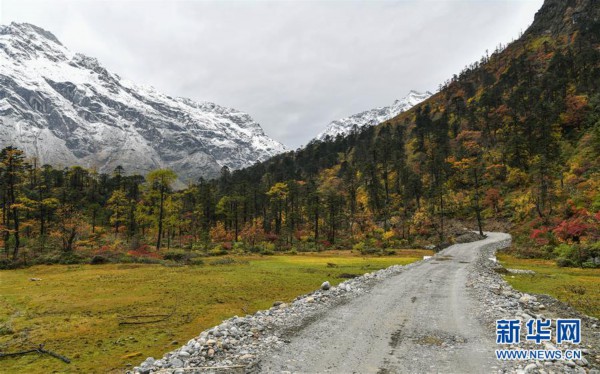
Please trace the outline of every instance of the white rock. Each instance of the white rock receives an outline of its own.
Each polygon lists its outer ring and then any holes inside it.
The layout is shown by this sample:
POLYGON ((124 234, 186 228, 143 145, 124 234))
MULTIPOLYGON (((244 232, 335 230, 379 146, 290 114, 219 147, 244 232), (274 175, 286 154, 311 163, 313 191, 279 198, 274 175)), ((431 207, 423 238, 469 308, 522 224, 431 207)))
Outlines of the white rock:
POLYGON ((537 299, 535 297, 528 294, 524 294, 519 298, 519 302, 523 304, 528 304, 531 302, 535 302, 537 299))
POLYGON ((524 370, 526 374, 527 373, 530 373, 537 369, 537 365, 535 363, 531 363, 526 366, 524 370))

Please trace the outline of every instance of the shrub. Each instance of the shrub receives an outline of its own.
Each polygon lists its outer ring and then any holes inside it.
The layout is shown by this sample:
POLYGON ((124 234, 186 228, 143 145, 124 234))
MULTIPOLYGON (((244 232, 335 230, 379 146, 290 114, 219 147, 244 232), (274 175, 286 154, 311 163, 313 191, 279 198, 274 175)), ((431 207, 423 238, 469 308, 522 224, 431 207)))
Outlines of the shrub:
POLYGON ((600 268, 600 264, 597 264, 591 261, 586 261, 588 262, 583 262, 581 266, 584 268, 589 268, 593 269, 596 268, 600 268))
POLYGON ((128 255, 133 257, 142 258, 149 258, 158 259, 161 257, 159 253, 155 252, 149 245, 144 244, 134 250, 131 250, 127 252, 128 255))
POLYGON ((219 256, 226 255, 228 252, 224 248, 220 246, 217 246, 209 251, 208 250, 208 255, 211 256, 219 256))
POLYGON ((371 247, 367 247, 361 251, 361 254, 366 255, 378 254, 380 251, 379 249, 371 247))
POLYGON ((99 265, 109 263, 110 261, 107 257, 100 255, 94 255, 90 261, 91 266, 92 265, 99 265))
POLYGON ((565 258, 558 258, 556 261, 557 266, 562 267, 574 267, 575 265, 575 264, 572 260, 565 258))
POLYGON ((147 264, 160 264, 161 262, 158 258, 150 257, 131 257, 132 262, 136 263, 147 264))
POLYGON ((366 255, 370 255, 380 253, 380 250, 369 243, 363 242, 359 242, 353 246, 353 250, 359 251, 361 254, 366 255))
POLYGON ((15 269, 19 267, 20 263, 11 261, 12 260, 6 259, 0 259, 0 270, 4 270, 15 269))
POLYGON ((169 260, 177 262, 187 262, 190 258, 191 257, 190 253, 184 251, 178 250, 173 250, 165 253, 163 257, 165 260, 169 260))
POLYGON ((261 252, 261 248, 257 246, 253 246, 249 248, 249 252, 254 253, 259 253, 261 252))

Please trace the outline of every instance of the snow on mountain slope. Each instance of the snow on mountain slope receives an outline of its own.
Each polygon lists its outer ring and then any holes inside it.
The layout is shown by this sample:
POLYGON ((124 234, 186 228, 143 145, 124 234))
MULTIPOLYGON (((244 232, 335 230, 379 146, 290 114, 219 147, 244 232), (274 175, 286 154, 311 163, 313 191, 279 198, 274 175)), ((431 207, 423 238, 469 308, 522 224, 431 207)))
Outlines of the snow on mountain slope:
POLYGON ((331 122, 324 131, 319 134, 315 139, 322 141, 328 136, 334 138, 339 135, 346 135, 350 133, 355 126, 359 128, 367 126, 373 126, 386 121, 409 109, 430 97, 433 94, 429 92, 422 93, 415 91, 410 91, 408 95, 400 100, 396 100, 392 105, 369 110, 344 118, 331 122))
POLYGON ((151 88, 133 84, 108 71, 95 59, 70 51, 51 33, 33 25, 13 23, 7 26, 0 26, 0 147, 12 145, 24 150, 29 157, 37 157, 39 165, 46 163, 58 166, 78 165, 95 168, 101 172, 110 172, 119 164, 129 173, 143 173, 158 168, 172 168, 185 181, 218 175, 222 166, 238 169, 269 158, 286 150, 282 144, 266 136, 261 127, 248 114, 208 102, 199 103, 188 99, 167 96, 151 88))

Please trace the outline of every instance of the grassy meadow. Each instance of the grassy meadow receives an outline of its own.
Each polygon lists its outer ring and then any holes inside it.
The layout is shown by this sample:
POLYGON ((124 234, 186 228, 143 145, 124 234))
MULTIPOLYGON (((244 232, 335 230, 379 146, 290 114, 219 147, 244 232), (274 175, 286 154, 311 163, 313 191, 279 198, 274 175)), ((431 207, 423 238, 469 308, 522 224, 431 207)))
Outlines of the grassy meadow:
POLYGON ((318 288, 323 281, 328 280, 333 284, 342 282, 341 274, 361 274, 397 264, 407 264, 432 253, 422 250, 401 250, 396 256, 366 257, 347 251, 333 251, 310 254, 266 256, 250 256, 208 259, 203 266, 181 266, 175 267, 145 264, 67 265, 37 266, 18 270, 0 271, 0 352, 14 352, 44 343, 46 349, 65 355, 73 361, 69 365, 51 357, 34 354, 0 359, 0 372, 26 372, 30 373, 71 372, 92 373, 120 372, 150 356, 158 358, 168 351, 177 348, 202 331, 234 315, 244 315, 268 308, 277 300, 287 301, 318 288), (166 315, 173 313, 166 321, 137 325, 120 325, 119 321, 145 321, 131 316, 166 315))
POLYGON ((504 267, 515 269, 527 269, 535 271, 535 275, 523 274, 510 274, 504 276, 505 280, 517 290, 524 292, 550 295, 574 307, 578 310, 588 315, 600 318, 600 269, 587 269, 567 267, 558 267, 555 260, 533 259, 522 259, 500 252, 497 257, 504 267))

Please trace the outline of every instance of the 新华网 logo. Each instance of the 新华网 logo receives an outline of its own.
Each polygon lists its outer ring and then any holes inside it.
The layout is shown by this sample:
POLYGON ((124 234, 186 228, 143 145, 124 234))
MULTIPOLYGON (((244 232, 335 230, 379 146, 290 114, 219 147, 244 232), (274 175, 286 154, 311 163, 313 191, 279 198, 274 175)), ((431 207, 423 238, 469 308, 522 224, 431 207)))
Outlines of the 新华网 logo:
MULTIPOLYGON (((581 359, 581 351, 579 350, 556 348, 558 349, 535 349, 531 350, 523 349, 504 349, 496 350, 496 355, 499 360, 526 360, 530 359, 545 360, 562 360, 581 359)), ((554 341, 558 346, 564 343, 581 344, 581 319, 556 319, 554 341)), ((496 343, 506 345, 514 345, 521 343, 522 329, 522 321, 519 319, 502 319, 496 321, 496 343)), ((530 319, 525 324, 524 335, 525 341, 541 344, 544 342, 551 342, 553 336, 552 319, 530 319)))

